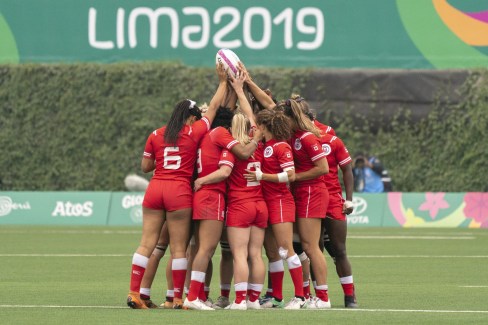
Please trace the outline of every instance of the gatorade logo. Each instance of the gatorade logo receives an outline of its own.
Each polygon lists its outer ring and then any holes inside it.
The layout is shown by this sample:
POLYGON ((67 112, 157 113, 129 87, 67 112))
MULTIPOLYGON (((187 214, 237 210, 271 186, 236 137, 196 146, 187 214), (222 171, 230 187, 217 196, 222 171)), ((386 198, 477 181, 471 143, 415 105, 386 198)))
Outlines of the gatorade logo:
POLYGON ((410 38, 417 48, 434 67, 442 69, 451 68, 464 68, 488 66, 488 57, 486 49, 488 45, 488 7, 485 2, 485 8, 480 8, 481 2, 463 2, 452 0, 397 0, 398 11, 404 26, 410 38), (462 10, 453 5, 453 3, 463 6, 474 10, 462 10))
POLYGON ((19 210, 17 209, 24 210, 31 210, 30 202, 18 203, 13 202, 11 198, 7 196, 0 196, 0 217, 8 215, 13 211, 11 210, 19 210))

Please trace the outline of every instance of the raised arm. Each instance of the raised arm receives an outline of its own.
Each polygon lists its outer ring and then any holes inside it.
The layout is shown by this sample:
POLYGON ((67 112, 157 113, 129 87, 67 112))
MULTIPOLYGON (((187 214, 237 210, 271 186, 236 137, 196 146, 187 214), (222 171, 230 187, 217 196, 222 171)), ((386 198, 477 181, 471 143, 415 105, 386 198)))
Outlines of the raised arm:
POLYGON ((216 71, 219 78, 219 85, 216 92, 213 97, 208 106, 207 112, 205 113, 205 117, 210 121, 210 125, 215 117, 218 108, 221 104, 225 96, 227 87, 227 76, 222 64, 216 64, 216 71))
POLYGON ((252 79, 247 70, 242 62, 239 62, 239 69, 244 73, 246 82, 250 90, 258 102, 264 107, 268 109, 273 109, 276 105, 271 97, 262 90, 252 79))
POLYGON ((240 107, 244 114, 249 120, 251 124, 251 127, 255 127, 256 124, 253 112, 248 100, 247 99, 243 88, 246 81, 246 76, 243 72, 239 71, 235 78, 231 76, 229 77, 231 86, 232 86, 239 101, 240 107))

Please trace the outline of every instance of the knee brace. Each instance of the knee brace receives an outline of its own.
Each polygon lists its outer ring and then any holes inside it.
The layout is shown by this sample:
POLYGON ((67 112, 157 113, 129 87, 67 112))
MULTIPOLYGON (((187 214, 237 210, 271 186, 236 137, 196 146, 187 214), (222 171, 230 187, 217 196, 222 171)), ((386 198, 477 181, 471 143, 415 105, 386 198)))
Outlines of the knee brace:
POLYGON ((231 251, 229 243, 225 241, 220 241, 221 250, 224 251, 230 252, 231 251))

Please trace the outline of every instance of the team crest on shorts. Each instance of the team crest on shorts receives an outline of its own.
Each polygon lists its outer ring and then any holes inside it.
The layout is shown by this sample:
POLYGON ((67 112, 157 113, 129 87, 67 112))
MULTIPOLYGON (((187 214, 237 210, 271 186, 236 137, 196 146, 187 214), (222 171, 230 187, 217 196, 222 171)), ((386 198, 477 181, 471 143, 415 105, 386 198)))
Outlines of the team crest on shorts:
POLYGON ((272 146, 269 146, 265 148, 264 153, 264 157, 267 158, 271 157, 273 153, 273 149, 272 146))
POLYGON ((324 151, 326 155, 329 155, 331 152, 331 148, 329 144, 322 144, 323 151, 324 151))
POLYGON ((301 142, 299 138, 295 139, 295 141, 294 146, 295 150, 299 150, 303 147, 302 146, 301 142))

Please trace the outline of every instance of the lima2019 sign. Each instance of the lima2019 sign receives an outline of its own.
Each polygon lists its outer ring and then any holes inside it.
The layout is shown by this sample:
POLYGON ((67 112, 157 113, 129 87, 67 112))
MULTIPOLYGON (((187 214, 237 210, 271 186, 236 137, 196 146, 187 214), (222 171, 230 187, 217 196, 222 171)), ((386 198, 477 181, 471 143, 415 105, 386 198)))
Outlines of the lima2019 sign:
POLYGON ((301 67, 306 66, 350 68, 457 68, 488 67, 488 9, 486 4, 456 0, 365 0, 345 1, 339 0, 323 1, 303 0, 299 2, 288 0, 270 3, 257 0, 235 1, 231 5, 222 0, 190 5, 178 0, 142 0, 138 1, 120 0, 116 2, 75 0, 22 0, 2 0, 0 4, 0 63, 43 62, 103 62, 151 60, 180 60, 191 65, 212 65, 215 50, 224 46, 233 49, 251 66, 256 65, 301 67))

